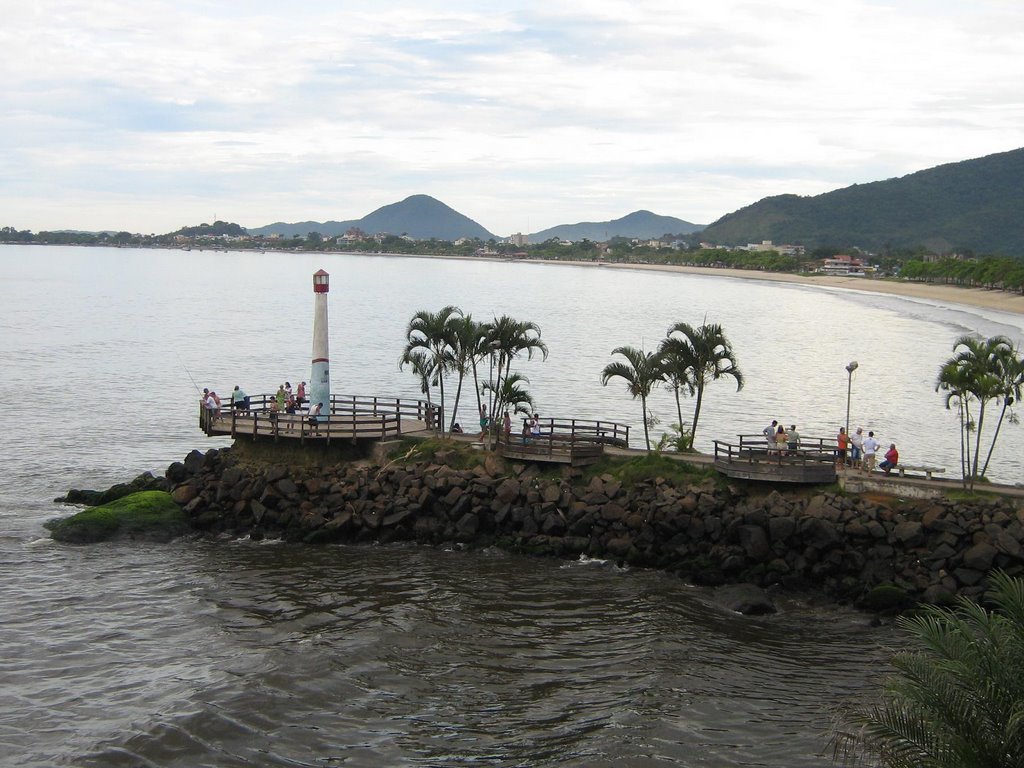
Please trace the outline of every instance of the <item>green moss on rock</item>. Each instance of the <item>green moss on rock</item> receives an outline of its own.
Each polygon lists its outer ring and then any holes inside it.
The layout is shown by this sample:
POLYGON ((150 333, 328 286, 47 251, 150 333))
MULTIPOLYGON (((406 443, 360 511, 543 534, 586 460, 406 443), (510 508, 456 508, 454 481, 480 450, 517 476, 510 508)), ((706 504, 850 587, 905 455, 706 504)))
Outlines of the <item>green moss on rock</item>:
POLYGON ((89 508, 69 517, 52 520, 45 524, 54 540, 66 543, 94 543, 118 537, 145 538, 160 540, 168 540, 188 532, 189 527, 186 515, 167 492, 160 491, 146 491, 129 495, 103 505, 89 508))

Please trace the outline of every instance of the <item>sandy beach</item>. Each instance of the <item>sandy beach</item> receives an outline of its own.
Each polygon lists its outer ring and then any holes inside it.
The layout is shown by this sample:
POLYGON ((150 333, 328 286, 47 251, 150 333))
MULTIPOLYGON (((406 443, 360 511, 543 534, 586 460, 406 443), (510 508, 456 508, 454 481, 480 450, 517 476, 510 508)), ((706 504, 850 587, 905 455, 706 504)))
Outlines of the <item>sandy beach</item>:
MULTIPOLYGON (((826 276, 807 276, 784 273, 775 273, 736 269, 665 265, 625 264, 559 261, 554 263, 568 263, 610 269, 625 269, 676 272, 734 278, 791 283, 804 285, 882 293, 923 300, 942 305, 957 304, 1024 315, 1024 295, 1002 291, 859 277, 826 276)), ((538 264, 553 263, 546 260, 523 260, 538 264)))

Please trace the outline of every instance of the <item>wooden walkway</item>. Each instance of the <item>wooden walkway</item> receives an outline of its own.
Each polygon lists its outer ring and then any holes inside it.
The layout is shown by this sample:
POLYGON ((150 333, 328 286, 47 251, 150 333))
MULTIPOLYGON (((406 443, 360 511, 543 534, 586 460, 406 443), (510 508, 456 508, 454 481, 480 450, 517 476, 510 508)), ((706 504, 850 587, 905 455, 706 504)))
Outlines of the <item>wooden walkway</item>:
POLYGON ((715 440, 714 468, 726 476, 741 479, 783 483, 833 483, 837 480, 834 438, 802 438, 796 449, 770 450, 764 435, 738 435, 735 443, 715 440))
POLYGON ((605 445, 628 448, 629 427, 614 422, 571 419, 549 418, 539 420, 540 433, 536 435, 510 435, 507 440, 502 437, 496 448, 503 457, 511 460, 566 464, 573 466, 581 466, 597 462, 603 456, 605 445))
POLYGON ((363 440, 377 441, 398 438, 404 434, 433 428, 437 418, 437 409, 424 401, 395 398, 367 397, 332 395, 330 414, 319 416, 313 424, 304 409, 294 413, 280 412, 272 409, 273 395, 249 396, 249 409, 232 409, 226 402, 218 417, 214 417, 203 407, 200 411, 200 427, 208 436, 224 435, 255 440, 297 440, 302 443, 309 441, 330 444, 330 440, 346 440, 352 442, 363 440))

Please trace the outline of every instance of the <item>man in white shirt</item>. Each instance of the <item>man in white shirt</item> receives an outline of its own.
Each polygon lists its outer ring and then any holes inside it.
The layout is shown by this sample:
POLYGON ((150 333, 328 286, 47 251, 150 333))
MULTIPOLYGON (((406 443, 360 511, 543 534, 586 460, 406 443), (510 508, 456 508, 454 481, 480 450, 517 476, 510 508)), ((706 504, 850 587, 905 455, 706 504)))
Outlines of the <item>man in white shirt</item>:
POLYGON ((875 461, 875 456, 879 447, 879 442, 875 439, 873 431, 868 431, 868 437, 864 439, 862 447, 863 451, 863 470, 867 475, 874 469, 875 461))

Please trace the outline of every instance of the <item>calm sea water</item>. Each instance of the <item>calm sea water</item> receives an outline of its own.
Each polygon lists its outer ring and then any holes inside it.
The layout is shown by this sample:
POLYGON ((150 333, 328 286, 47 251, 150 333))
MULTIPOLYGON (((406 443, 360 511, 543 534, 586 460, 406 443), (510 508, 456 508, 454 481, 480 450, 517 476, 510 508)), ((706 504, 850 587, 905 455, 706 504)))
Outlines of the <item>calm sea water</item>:
MULTIPOLYGON (((0 246, 0 364, 7 393, 0 509, 0 766, 168 766, 483 765, 506 766, 822 766, 832 704, 869 694, 894 638, 889 629, 868 629, 865 617, 792 602, 767 620, 738 617, 715 607, 708 594, 661 574, 482 553, 399 547, 307 548, 234 541, 71 547, 52 544, 41 523, 67 511, 49 500, 71 487, 102 487, 182 458, 189 449, 222 445, 196 430, 196 384, 226 393, 237 383, 253 394, 308 377, 311 341, 311 273, 321 266, 331 273, 330 311, 332 374, 335 392, 418 396, 412 375, 397 368, 406 322, 413 312, 455 304, 482 320, 503 312, 539 323, 551 355, 522 365, 542 415, 639 421, 639 408, 616 383, 602 388, 599 374, 616 345, 654 346, 674 321, 723 323, 748 380, 742 393, 723 382, 710 388, 697 443, 758 430, 771 418, 800 425, 803 434, 832 434, 845 417, 848 361, 861 363, 852 381, 851 420, 899 443, 906 459, 957 467, 957 424, 934 391, 934 373, 962 332, 1024 336, 1020 317, 851 292, 825 291, 731 279, 561 266, 376 257, 0 246)), ((1021 428, 1006 427, 990 475, 1011 483, 1024 478, 1021 428)), ((651 404, 664 426, 675 420, 672 398, 661 392, 651 404)))

